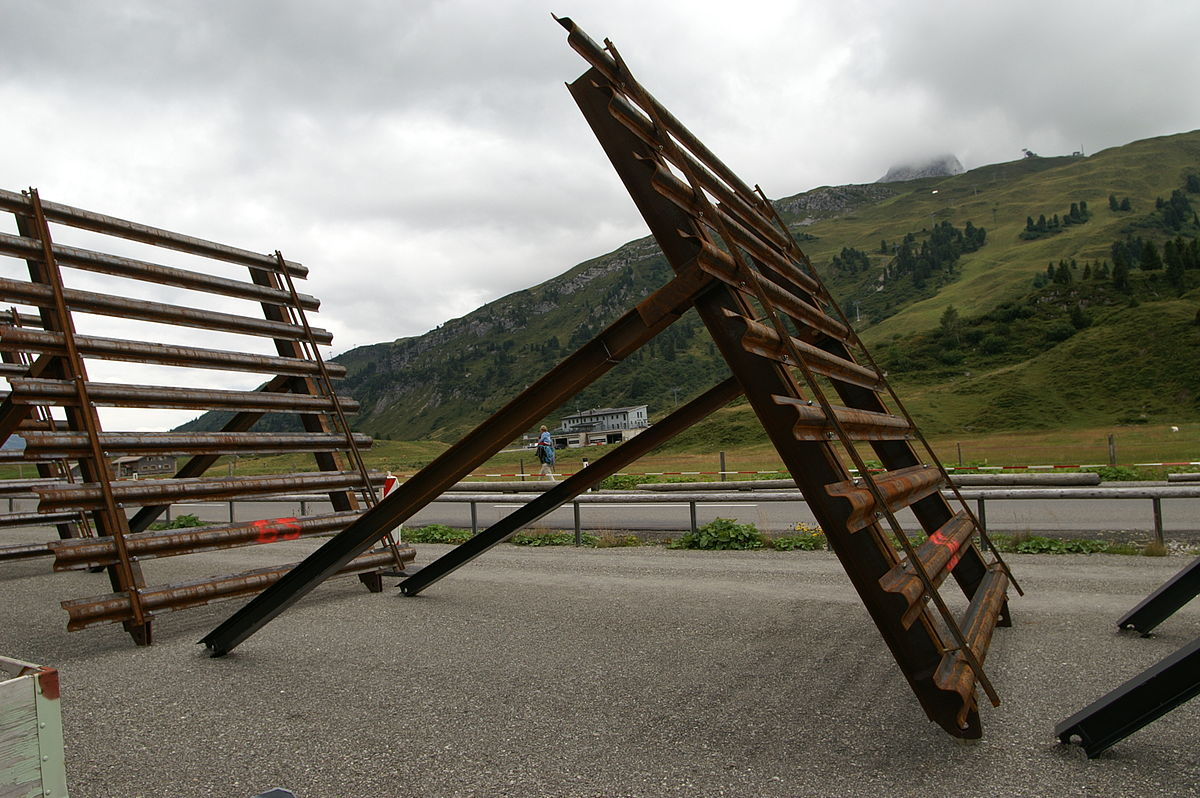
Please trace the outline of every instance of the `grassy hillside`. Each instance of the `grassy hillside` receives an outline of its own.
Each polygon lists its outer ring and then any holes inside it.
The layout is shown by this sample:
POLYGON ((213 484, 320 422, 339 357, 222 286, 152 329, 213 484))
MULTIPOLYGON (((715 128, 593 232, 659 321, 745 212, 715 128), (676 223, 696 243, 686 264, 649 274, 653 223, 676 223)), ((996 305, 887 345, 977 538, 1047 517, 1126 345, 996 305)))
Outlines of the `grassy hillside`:
MULTIPOLYGON (((958 226, 970 220, 988 230, 988 245, 962 258, 960 276, 931 297, 913 303, 885 319, 862 318, 857 326, 868 343, 935 327, 943 310, 952 304, 964 315, 983 313, 1001 302, 1021 296, 1036 273, 1044 270, 1048 262, 1074 258, 1081 261, 1107 258, 1110 242, 1123 236, 1132 213, 1109 211, 1107 196, 1131 197, 1135 215, 1152 210, 1155 197, 1165 197, 1182 185, 1187 174, 1200 171, 1200 130, 1185 134, 1145 140, 1084 157, 1035 158, 984 167, 954 177, 905 182, 906 192, 831 220, 814 222, 801 228, 818 238, 803 247, 820 269, 845 245, 876 253, 881 239, 892 241, 947 219, 958 226), (1094 218, 1059 234, 1031 242, 1018 239, 1028 216, 1065 214, 1072 202, 1087 201, 1094 218)), ((831 287, 847 312, 865 295, 834 282, 831 287)), ((886 257, 877 254, 880 269, 886 257)))
MULTIPOLYGON (((1200 131, 1130 143, 1086 157, 1036 157, 982 167, 956 176, 860 186, 825 187, 776 201, 777 206, 839 302, 897 384, 917 419, 934 434, 1200 420, 1200 360, 1197 356, 1200 267, 1175 276, 1138 268, 1139 247, 1150 243, 1160 254, 1169 238, 1192 243, 1200 232, 1199 217, 1169 220, 1155 204, 1180 191, 1181 202, 1200 209, 1200 131), (1133 240, 1132 272, 1116 280, 1113 243, 1133 240), (1044 216, 1043 233, 1026 228, 1044 216), (1110 195, 1127 206, 1110 208, 1110 195)), ((456 440, 669 278, 670 270, 652 239, 644 238, 574 267, 552 280, 497 300, 421 336, 358 348, 335 358, 349 370, 341 389, 363 402, 355 427, 383 440, 456 440)), ((584 408, 648 403, 653 420, 727 375, 727 369, 693 312, 544 421, 557 425, 559 414, 584 408)), ((679 447, 749 444, 762 438, 747 410, 733 407, 680 442, 679 447)))

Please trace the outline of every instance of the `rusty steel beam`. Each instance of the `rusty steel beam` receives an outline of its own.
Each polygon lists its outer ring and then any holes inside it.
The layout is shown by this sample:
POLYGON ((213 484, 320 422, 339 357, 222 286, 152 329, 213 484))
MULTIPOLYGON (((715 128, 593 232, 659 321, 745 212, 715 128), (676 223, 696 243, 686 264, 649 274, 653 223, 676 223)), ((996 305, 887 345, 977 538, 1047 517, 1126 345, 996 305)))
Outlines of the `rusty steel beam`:
MULTIPOLYGON (((304 335, 304 329, 298 325, 195 308, 63 288, 63 299, 72 311, 242 334, 257 336, 298 340, 304 335)), ((49 287, 35 283, 0 278, 0 301, 9 301, 46 308, 52 307, 55 300, 49 287)), ((312 332, 319 344, 332 343, 332 333, 318 329, 312 332)))
MULTIPOLYGON (((167 585, 141 588, 136 591, 146 614, 152 616, 203 605, 216 601, 256 594, 270 586, 295 567, 296 562, 236 574, 167 585)), ((129 621, 132 616, 129 596, 124 593, 112 593, 101 596, 63 601, 62 605, 69 615, 68 630, 75 631, 95 625, 129 621)), ((335 575, 355 575, 389 567, 393 562, 393 554, 386 550, 377 550, 362 555, 349 561, 335 575)), ((406 547, 400 550, 401 557, 406 563, 415 559, 415 549, 406 547)))
MULTIPOLYGON (((340 530, 359 516, 357 512, 348 511, 301 518, 279 518, 183 529, 171 529, 133 533, 125 537, 129 554, 143 559, 177 556, 205 551, 271 543, 324 534, 340 530)), ((59 571, 88 569, 112 564, 117 558, 116 548, 111 537, 53 541, 44 545, 55 558, 53 569, 59 571)))
MULTIPOLYGON (((300 491, 333 490, 345 490, 357 488, 361 482, 361 476, 356 472, 305 472, 307 473, 250 477, 231 477, 163 479, 113 482, 112 489, 116 501, 122 505, 166 504, 183 501, 200 500, 219 500, 248 496, 262 496, 300 491)), ((39 509, 49 512, 65 510, 93 510, 102 504, 101 488, 92 482, 67 487, 38 489, 39 509)))
MULTIPOLYGON (((941 584, 949 573, 957 566, 967 547, 971 547, 971 540, 975 531, 975 526, 969 515, 960 511, 916 549, 916 555, 918 562, 928 575, 935 587, 941 584)), ((883 590, 904 596, 911 606, 903 615, 903 621, 907 626, 914 621, 922 608, 921 599, 926 593, 925 585, 916 572, 913 563, 907 559, 880 578, 880 585, 883 590)))
MULTIPOLYGON (((299 394, 258 391, 243 391, 89 382, 89 396, 99 406, 151 408, 280 412, 333 412, 334 404, 328 397, 299 394)), ((64 406, 73 402, 75 397, 74 386, 66 380, 23 378, 11 378, 13 404, 64 406)), ((359 403, 351 398, 338 396, 336 400, 344 412, 353 413, 359 409, 359 403)))
POLYGON ((66 481, 57 477, 48 476, 30 479, 16 479, 0 480, 0 495, 17 494, 32 495, 33 487, 41 485, 54 485, 61 484, 66 481))
POLYGON ((46 513, 32 512, 24 512, 20 513, 9 513, 0 515, 0 527, 11 527, 38 526, 77 521, 79 517, 77 513, 67 512, 46 513))
MULTIPOLYGON (((296 376, 309 376, 318 373, 316 363, 298 358, 262 355, 213 349, 91 336, 75 336, 79 350, 85 357, 108 360, 208 369, 296 376)), ((65 345, 61 333, 27 329, 0 325, 0 351, 22 351, 37 352, 58 357, 65 356, 65 345)), ((328 364, 331 374, 340 377, 345 375, 345 368, 336 364, 328 364)))
MULTIPOLYGON (((853 440, 907 440, 912 438, 912 427, 907 420, 900 416, 838 406, 834 406, 832 411, 853 440)), ((793 432, 797 440, 832 440, 835 436, 833 425, 821 407, 812 401, 786 396, 774 396, 774 402, 791 407, 798 416, 793 432)))
MULTIPOLYGON (((843 324, 816 307, 772 280, 764 280, 763 285, 773 305, 797 321, 834 338, 845 341, 849 336, 849 331, 843 324)), ((698 261, 702 269, 736 289, 744 291, 746 281, 739 275, 737 266, 728 254, 705 241, 701 242, 702 252, 698 261)))
MULTIPOLYGON (((88 398, 86 389, 87 375, 85 363, 76 343, 76 331, 60 269, 55 261, 49 222, 37 191, 31 188, 27 194, 29 214, 16 214, 17 229, 21 235, 38 239, 42 247, 41 258, 25 260, 31 281, 46 289, 50 299, 39 309, 45 329, 61 333, 64 345, 64 355, 46 366, 44 356, 31 363, 30 376, 59 376, 72 378, 79 396, 78 406, 66 408, 67 421, 72 429, 87 431, 91 453, 78 461, 81 477, 95 485, 98 494, 93 510, 93 519, 100 534, 112 536, 120 553, 119 562, 106 570, 113 590, 126 591, 130 598, 131 616, 124 625, 137 645, 150 645, 151 629, 135 590, 143 584, 140 565, 129 559, 124 549, 124 535, 129 532, 127 517, 114 498, 111 483, 112 471, 97 442, 100 421, 96 409, 88 398)), ((0 415, 7 415, 8 401, 0 409, 0 415)))
MULTIPOLYGON (((267 271, 275 271, 278 265, 272 256, 228 246, 114 217, 51 202, 43 202, 42 206, 46 217, 49 221, 69 226, 93 231, 211 258, 267 271)), ((0 190, 0 210, 26 216, 32 215, 31 199, 26 194, 0 190)), ((307 277, 308 269, 298 263, 288 261, 287 268, 293 276, 302 279, 307 277)))
POLYGON ((0 545, 0 561, 10 561, 24 559, 31 559, 52 556, 48 543, 27 543, 25 544, 12 544, 0 545))
MULTIPOLYGON (((296 452, 332 452, 347 449, 346 436, 336 434, 239 432, 235 433, 186 433, 164 432, 114 433, 101 432, 99 436, 100 444, 109 456, 160 454, 188 455, 195 454, 276 454, 296 452)), ((90 446, 88 436, 84 433, 36 431, 25 433, 27 459, 35 460, 75 459, 86 454, 90 446)), ((354 443, 367 449, 373 443, 370 435, 354 434, 354 443)))
MULTIPOLYGON (((879 377, 875 372, 847 359, 829 353, 805 342, 792 338, 794 345, 808 359, 809 366, 815 373, 873 390, 879 390, 882 386, 879 377)), ((738 310, 728 308, 724 310, 733 321, 743 326, 740 335, 743 350, 780 363, 790 364, 791 358, 775 330, 748 317, 738 310)))
MULTIPOLYGON (((982 666, 989 648, 992 634, 1005 604, 1008 576, 1004 569, 997 563, 987 567, 987 572, 974 596, 961 624, 966 643, 982 666)), ((969 722, 969 716, 975 709, 976 684, 977 676, 969 664, 962 649, 947 651, 934 674, 934 682, 943 689, 956 691, 964 700, 956 719, 960 727, 966 727, 969 722)))
MULTIPOLYGON (((888 509, 894 512, 936 492, 945 484, 940 470, 926 465, 917 465, 875 475, 875 482, 888 509)), ((865 480, 861 478, 829 484, 825 488, 829 496, 844 499, 851 508, 846 524, 848 531, 853 532, 862 529, 876 521, 882 514, 882 508, 865 484, 865 480)))
MULTIPOLYGON (((747 185, 704 144, 674 117, 672 113, 647 91, 643 90, 655 114, 667 125, 673 136, 703 164, 741 196, 751 200, 756 196, 753 190, 747 185)), ((622 83, 626 76, 619 76, 619 69, 614 58, 592 39, 569 18, 554 17, 568 32, 568 44, 590 63, 604 80, 591 81, 594 87, 603 88, 606 81, 614 86, 622 83)))
MULTIPOLYGON (((241 281, 193 271, 59 244, 54 244, 53 251, 58 264, 88 271, 178 287, 224 296, 260 301, 291 302, 287 293, 241 281)), ((40 257, 40 245, 33 239, 0 233, 0 254, 29 259, 40 257)), ((310 295, 300 294, 298 299, 305 310, 319 310, 320 301, 310 295)))

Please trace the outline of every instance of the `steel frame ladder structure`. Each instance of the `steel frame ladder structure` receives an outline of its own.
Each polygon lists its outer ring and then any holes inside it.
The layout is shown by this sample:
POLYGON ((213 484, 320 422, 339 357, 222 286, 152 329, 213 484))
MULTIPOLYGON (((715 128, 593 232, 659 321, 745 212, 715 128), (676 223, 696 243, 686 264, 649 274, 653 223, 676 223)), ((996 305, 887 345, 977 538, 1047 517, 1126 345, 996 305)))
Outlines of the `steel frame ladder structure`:
POLYGON ((801 490, 929 718, 955 737, 981 736, 975 684, 999 702, 981 666, 996 624, 1008 625, 1007 586, 1014 583, 1002 560, 986 561, 974 541, 980 527, 964 501, 954 512, 938 490, 954 488, 873 361, 762 192, 750 189, 637 83, 611 43, 602 48, 565 18, 570 44, 592 67, 568 87, 674 270, 674 278, 565 360, 273 586, 203 639, 214 656, 229 652, 387 529, 404 520, 692 308, 697 311, 734 375, 402 582, 401 591, 411 596, 744 393, 801 490), (951 574, 971 601, 965 615, 956 618, 937 590, 951 574), (912 507, 928 538, 914 547, 893 515, 903 506, 912 507), (868 470, 855 444, 864 440, 886 469, 878 475, 868 470), (884 395, 898 408, 895 414, 886 411, 884 395), (920 457, 909 442, 915 440, 924 448, 920 457))
MULTIPOLYGON (((0 252, 7 266, 25 266, 29 280, 0 277, 0 300, 34 308, 36 313, 12 312, 9 324, 0 323, 0 346, 11 391, 0 405, 0 441, 18 433, 27 442, 22 457, 38 464, 77 463, 81 479, 44 479, 33 485, 43 523, 59 524, 59 538, 26 555, 54 555, 54 570, 107 570, 112 593, 63 602, 71 630, 120 621, 137 644, 151 643, 151 620, 157 614, 257 592, 292 568, 292 562, 244 573, 202 578, 181 584, 147 585, 142 566, 147 560, 329 533, 359 516, 363 500, 374 503, 374 486, 358 451, 372 440, 352 433, 345 415, 358 405, 335 395, 332 380, 345 370, 323 362, 317 345, 330 343, 330 333, 310 326, 305 313, 317 310, 319 301, 296 290, 294 279, 306 277, 307 269, 276 254, 262 255, 75 208, 42 201, 34 189, 19 194, 0 190, 0 209, 14 214, 18 235, 0 234, 0 252), (324 491, 335 512, 305 518, 259 519, 187 529, 149 529, 175 502, 217 501, 304 491, 324 491), (219 432, 109 432, 102 429, 98 407, 226 411, 230 418, 219 432), (225 455, 312 453, 318 472, 262 476, 203 476, 225 455), (111 462, 115 457, 159 454, 184 457, 184 464, 168 479, 117 480, 111 462), (88 361, 160 365, 169 376, 154 385, 102 382, 89 379, 88 361), (64 244, 52 239, 53 230, 163 257, 172 249, 188 269, 64 244), (76 318, 115 317, 147 337, 143 341, 80 334, 76 318), (302 433, 253 432, 252 427, 267 413, 295 414, 302 433), (179 328, 176 338, 190 340, 201 330, 217 341, 237 341, 238 351, 162 342, 169 328, 179 328), (229 372, 260 373, 266 381, 256 391, 194 386, 219 384, 229 372), (105 292, 68 287, 63 276, 68 269, 72 276, 89 273, 105 292), (175 305, 135 295, 175 290, 193 304, 175 305), (62 525, 80 517, 95 527, 95 538, 64 532, 62 525), (223 276, 229 266, 249 270, 249 281, 223 276), (225 310, 258 308, 261 317, 225 310), (48 408, 57 408, 66 420, 56 421, 48 408)), ((384 546, 344 566, 378 593, 384 572, 401 572, 416 551, 398 549, 388 536, 384 546)))
MULTIPOLYGON (((1058 724, 1054 732, 1062 743, 1079 743, 1089 758, 1093 758, 1121 740, 1200 694, 1200 636, 1191 642, 1058 724)), ((1200 593, 1200 558, 1197 558, 1147 597, 1118 621, 1117 625, 1120 630, 1135 630, 1147 638, 1153 629, 1200 593)))

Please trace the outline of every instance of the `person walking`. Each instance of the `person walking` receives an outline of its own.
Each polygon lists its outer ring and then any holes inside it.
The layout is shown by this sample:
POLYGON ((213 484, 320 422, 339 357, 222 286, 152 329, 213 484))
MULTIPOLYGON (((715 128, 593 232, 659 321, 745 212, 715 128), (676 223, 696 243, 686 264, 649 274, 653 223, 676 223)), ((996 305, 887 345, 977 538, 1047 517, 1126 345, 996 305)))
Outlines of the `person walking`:
POLYGON ((542 424, 536 447, 537 456, 541 466, 540 475, 546 477, 552 482, 556 482, 553 472, 553 467, 555 463, 555 451, 553 441, 546 426, 542 424))

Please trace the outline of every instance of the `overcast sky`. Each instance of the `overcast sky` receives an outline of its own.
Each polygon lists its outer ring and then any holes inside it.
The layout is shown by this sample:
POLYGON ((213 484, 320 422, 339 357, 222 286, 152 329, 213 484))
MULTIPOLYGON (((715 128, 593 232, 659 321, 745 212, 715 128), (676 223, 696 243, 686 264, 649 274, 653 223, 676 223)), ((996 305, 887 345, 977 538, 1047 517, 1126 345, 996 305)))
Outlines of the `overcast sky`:
POLYGON ((0 105, 3 109, 0 188, 38 187, 44 198, 268 253, 278 248, 312 270, 302 289, 324 301, 314 322, 334 332, 334 351, 420 333, 647 233, 564 86, 586 69, 549 14, 572 16, 594 39, 612 38, 642 83, 745 179, 777 197, 828 184, 873 182, 897 161, 944 152, 954 153, 967 168, 1019 158, 1023 146, 1050 156, 1200 128, 1197 79, 1200 75, 1200 4, 1185 2, 935 2, 616 0, 549 5, 530 1, 114 0, 0 1, 0 105))

